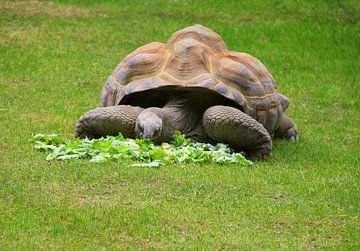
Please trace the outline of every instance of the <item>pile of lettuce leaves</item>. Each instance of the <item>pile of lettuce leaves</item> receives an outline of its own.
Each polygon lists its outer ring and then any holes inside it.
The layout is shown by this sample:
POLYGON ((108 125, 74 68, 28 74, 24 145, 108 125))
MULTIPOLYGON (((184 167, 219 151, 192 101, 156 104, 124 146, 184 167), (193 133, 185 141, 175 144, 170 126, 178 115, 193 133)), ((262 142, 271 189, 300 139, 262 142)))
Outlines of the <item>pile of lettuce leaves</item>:
POLYGON ((157 167, 163 165, 189 163, 196 163, 207 164, 211 163, 226 164, 249 165, 253 164, 240 153, 234 152, 225 144, 220 144, 214 145, 202 143, 196 143, 192 142, 179 132, 176 132, 173 136, 171 143, 163 143, 160 145, 155 145, 150 139, 135 139, 125 138, 120 134, 117 136, 107 136, 106 138, 94 139, 86 139, 67 140, 55 134, 36 134, 32 139, 36 149, 46 152, 46 160, 53 160, 80 159, 86 159, 92 162, 97 162, 129 159, 144 162, 131 165, 134 166, 142 166, 157 167))

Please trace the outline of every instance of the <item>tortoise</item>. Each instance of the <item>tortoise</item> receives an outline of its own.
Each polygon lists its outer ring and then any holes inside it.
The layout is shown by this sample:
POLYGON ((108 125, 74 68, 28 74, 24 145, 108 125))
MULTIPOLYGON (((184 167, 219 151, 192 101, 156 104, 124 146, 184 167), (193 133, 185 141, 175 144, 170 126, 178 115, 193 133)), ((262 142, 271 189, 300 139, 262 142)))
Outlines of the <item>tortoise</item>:
POLYGON ((170 141, 174 132, 179 131, 195 142, 225 143, 237 151, 243 151, 250 160, 265 160, 271 155, 273 138, 284 138, 298 141, 298 130, 294 122, 283 114, 290 104, 287 97, 279 93, 274 79, 263 64, 253 56, 243 53, 228 51, 222 38, 215 32, 198 24, 175 32, 166 43, 153 42, 139 48, 124 58, 107 80, 100 95, 101 106, 88 112, 81 116, 76 126, 75 137, 97 138, 107 135, 116 135, 120 132, 126 137, 138 137, 151 138, 157 143, 170 141))

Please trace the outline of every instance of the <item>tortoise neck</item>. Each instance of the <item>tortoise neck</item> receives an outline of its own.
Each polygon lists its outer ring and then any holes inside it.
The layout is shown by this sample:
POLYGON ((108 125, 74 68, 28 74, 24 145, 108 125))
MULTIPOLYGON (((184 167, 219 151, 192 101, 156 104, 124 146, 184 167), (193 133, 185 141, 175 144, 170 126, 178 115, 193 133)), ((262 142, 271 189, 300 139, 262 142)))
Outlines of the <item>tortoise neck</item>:
MULTIPOLYGON (((194 95, 188 93, 186 94, 180 94, 179 96, 173 97, 168 101, 162 109, 165 119, 165 123, 167 124, 165 134, 169 135, 170 138, 175 131, 179 131, 187 137, 192 138, 201 137, 202 133, 202 118, 203 112, 207 108, 203 107, 202 102, 199 102, 194 95)), ((201 142, 201 138, 200 140, 194 139, 201 142)))

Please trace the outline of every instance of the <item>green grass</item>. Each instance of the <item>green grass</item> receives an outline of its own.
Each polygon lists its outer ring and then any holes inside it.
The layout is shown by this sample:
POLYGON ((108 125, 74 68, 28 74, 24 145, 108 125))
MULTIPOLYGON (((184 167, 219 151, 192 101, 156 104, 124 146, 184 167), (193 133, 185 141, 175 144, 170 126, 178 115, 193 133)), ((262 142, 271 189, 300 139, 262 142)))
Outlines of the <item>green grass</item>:
POLYGON ((0 1, 0 245, 1 249, 166 249, 268 249, 278 248, 293 249, 332 248, 358 249, 360 245, 360 182, 359 160, 360 146, 360 33, 359 22, 360 4, 356 1, 167 1, 69 1, 40 2, 0 1), (229 49, 250 53, 261 60, 277 80, 279 91, 290 97, 291 105, 286 114, 295 120, 300 130, 300 142, 275 141, 273 153, 269 161, 246 167, 210 165, 165 166, 157 169, 151 168, 129 167, 134 162, 89 163, 85 161, 46 161, 28 140, 36 133, 56 133, 71 140, 77 118, 86 111, 99 105, 99 93, 107 77, 123 57, 138 47, 152 41, 165 42, 174 31, 196 23, 200 23, 218 32, 224 39, 229 49))

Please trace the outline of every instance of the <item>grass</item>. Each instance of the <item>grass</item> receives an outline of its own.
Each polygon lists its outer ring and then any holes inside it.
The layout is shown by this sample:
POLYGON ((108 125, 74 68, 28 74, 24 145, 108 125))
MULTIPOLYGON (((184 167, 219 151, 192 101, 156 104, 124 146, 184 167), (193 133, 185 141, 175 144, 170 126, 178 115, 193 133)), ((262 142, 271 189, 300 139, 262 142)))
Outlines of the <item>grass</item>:
POLYGON ((50 2, 34 1, 0 1, 0 249, 205 249, 314 249, 358 249, 360 245, 360 173, 359 168, 360 136, 360 67, 359 20, 360 6, 357 1, 178 1, 67 1, 50 2), (279 91, 290 97, 291 105, 286 114, 295 120, 300 130, 300 142, 275 141, 273 154, 268 162, 260 162, 250 167, 207 165, 166 166, 158 169, 151 168, 129 167, 134 162, 90 163, 83 161, 48 161, 27 141, 36 133, 56 133, 72 139, 76 121, 84 112, 99 105, 99 93, 107 77, 123 57, 138 47, 152 41, 166 41, 174 31, 196 23, 200 23, 218 32, 231 50, 248 52, 261 60, 277 80, 279 91))

